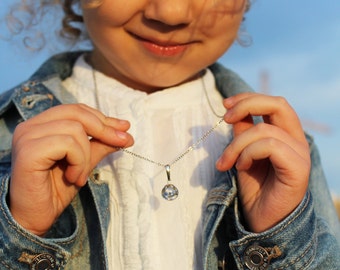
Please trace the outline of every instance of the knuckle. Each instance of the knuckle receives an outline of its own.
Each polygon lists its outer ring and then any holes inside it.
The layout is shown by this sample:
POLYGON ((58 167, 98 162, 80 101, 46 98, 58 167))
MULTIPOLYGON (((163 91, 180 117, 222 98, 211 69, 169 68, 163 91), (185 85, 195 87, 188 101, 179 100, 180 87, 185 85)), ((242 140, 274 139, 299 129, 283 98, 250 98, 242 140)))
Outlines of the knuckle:
POLYGON ((83 103, 78 103, 80 104, 74 104, 77 109, 82 110, 86 110, 90 107, 89 106, 83 103))
POLYGON ((71 127, 71 131, 75 134, 80 134, 84 133, 84 127, 80 122, 76 121, 71 121, 68 123, 71 127))
POLYGON ((257 133, 265 133, 263 132, 267 133, 268 131, 268 124, 267 124, 263 122, 259 123, 254 126, 254 131, 257 133))
POLYGON ((268 137, 267 139, 266 137, 266 142, 268 146, 272 149, 279 149, 282 145, 276 138, 272 137, 268 137))
POLYGON ((286 98, 282 96, 276 96, 275 98, 280 105, 286 107, 284 106, 289 106, 289 104, 286 98))
POLYGON ((14 131, 14 134, 12 135, 17 136, 21 134, 24 133, 27 127, 27 122, 23 122, 19 123, 16 127, 14 131))
POLYGON ((76 143, 77 145, 77 141, 74 136, 70 135, 66 135, 64 136, 63 137, 63 142, 66 146, 71 147, 73 147, 76 143))
POLYGON ((88 106, 86 104, 80 103, 77 103, 73 104, 67 104, 56 106, 63 110, 65 109, 70 111, 76 116, 82 115, 84 112, 84 110, 87 110, 88 106))
POLYGON ((23 141, 27 140, 25 139, 28 135, 28 131, 30 130, 30 125, 25 122, 20 122, 16 127, 13 134, 12 140, 12 144, 13 146, 17 145, 23 141))

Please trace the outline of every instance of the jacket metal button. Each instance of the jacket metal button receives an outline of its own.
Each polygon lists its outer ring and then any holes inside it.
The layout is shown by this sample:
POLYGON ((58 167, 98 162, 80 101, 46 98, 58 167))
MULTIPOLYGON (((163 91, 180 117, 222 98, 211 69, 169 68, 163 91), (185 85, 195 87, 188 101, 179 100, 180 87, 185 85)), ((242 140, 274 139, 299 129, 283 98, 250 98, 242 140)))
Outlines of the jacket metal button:
POLYGON ((260 246, 256 245, 252 245, 247 248, 244 253, 244 257, 246 266, 251 270, 264 270, 268 268, 269 266, 271 257, 269 255, 266 249, 260 246))
POLYGON ((46 253, 42 253, 44 254, 40 254, 34 257, 30 264, 30 269, 33 270, 51 270, 56 269, 56 261, 54 257, 54 256, 51 255, 46 253))
POLYGON ((25 92, 26 92, 30 91, 30 87, 26 84, 22 86, 22 90, 25 92))

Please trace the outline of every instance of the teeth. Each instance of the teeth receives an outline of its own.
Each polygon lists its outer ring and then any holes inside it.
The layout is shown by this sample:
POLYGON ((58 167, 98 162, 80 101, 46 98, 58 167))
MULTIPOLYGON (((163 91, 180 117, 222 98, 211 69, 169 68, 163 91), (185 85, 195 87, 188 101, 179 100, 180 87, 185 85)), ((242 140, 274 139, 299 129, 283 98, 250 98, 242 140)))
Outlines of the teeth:
POLYGON ((163 49, 164 50, 170 51, 171 50, 175 49, 179 47, 179 45, 160 45, 154 44, 155 47, 158 47, 163 49))

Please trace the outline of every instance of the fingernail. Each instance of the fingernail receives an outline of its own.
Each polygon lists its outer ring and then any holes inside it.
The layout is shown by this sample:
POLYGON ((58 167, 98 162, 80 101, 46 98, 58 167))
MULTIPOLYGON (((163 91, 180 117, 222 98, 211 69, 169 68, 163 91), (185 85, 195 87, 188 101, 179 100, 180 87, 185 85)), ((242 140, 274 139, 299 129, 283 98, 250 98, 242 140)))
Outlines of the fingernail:
POLYGON ((234 101, 233 102, 233 97, 229 97, 229 98, 224 99, 223 103, 227 108, 233 105, 234 101))
POLYGON ((227 111, 224 116, 225 121, 226 120, 229 120, 230 119, 232 114, 232 110, 227 110, 227 111))
POLYGON ((121 119, 120 118, 119 123, 123 125, 129 123, 129 121, 121 119))
POLYGON ((222 166, 223 162, 223 157, 220 157, 216 162, 216 168, 220 168, 222 166))
POLYGON ((116 130, 116 134, 120 139, 124 139, 124 141, 127 137, 127 134, 125 132, 117 131, 116 130))

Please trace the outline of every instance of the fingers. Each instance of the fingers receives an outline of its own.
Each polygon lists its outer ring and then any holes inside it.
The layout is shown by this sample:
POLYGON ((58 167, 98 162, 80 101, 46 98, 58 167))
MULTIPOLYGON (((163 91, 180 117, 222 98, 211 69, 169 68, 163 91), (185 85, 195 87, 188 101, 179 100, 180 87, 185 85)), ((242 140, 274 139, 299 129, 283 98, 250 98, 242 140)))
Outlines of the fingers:
MULTIPOLYGON (((63 160, 67 163, 66 176, 69 183, 81 185, 84 184, 77 181, 86 178, 84 174, 90 170, 90 145, 89 141, 84 144, 74 137, 67 134, 59 134, 55 135, 52 135, 30 140, 24 144, 20 142, 15 149, 14 155, 16 159, 14 163, 15 170, 20 165, 20 171, 26 171, 25 173, 13 172, 13 179, 18 175, 30 174, 34 175, 38 172, 46 171, 50 169, 59 161, 63 160), (39 151, 36 149, 42 149, 39 151)), ((31 180, 36 182, 34 186, 39 187, 38 178, 31 180)))
MULTIPOLYGON (((54 107, 35 117, 26 121, 24 125, 40 125, 55 121, 74 121, 75 124, 80 123, 88 136, 95 138, 109 145, 115 145, 118 147, 123 147, 127 144, 132 144, 132 137, 126 133, 130 126, 129 122, 109 117, 107 117, 100 112, 86 105, 80 104, 70 104, 68 105, 62 105, 54 107)), ((20 132, 17 136, 21 136, 20 132)))
POLYGON ((18 125, 13 135, 12 144, 12 169, 10 191, 10 205, 13 216, 20 224, 30 231, 39 235, 43 235, 72 200, 81 186, 86 183, 88 175, 101 159, 110 153, 116 151, 118 147, 125 147, 133 144, 133 138, 127 131, 131 125, 126 121, 107 117, 100 112, 85 105, 73 104, 54 107, 18 125))
MULTIPOLYGON (((237 160, 236 164, 236 168, 240 171, 246 171, 250 169, 256 161, 261 160, 269 159, 272 164, 277 164, 274 166, 275 174, 278 175, 291 175, 291 177, 285 177, 290 180, 295 179, 307 179, 310 166, 309 159, 305 156, 297 151, 289 145, 279 140, 271 138, 267 138, 265 139, 259 140, 249 145, 242 151, 237 160)), ((287 185, 293 184, 297 184, 295 182, 287 181, 284 183, 287 185)))
MULTIPOLYGON (((293 109, 283 97, 276 97, 258 94, 256 93, 244 93, 224 100, 224 105, 228 110, 224 118, 227 123, 234 124, 250 116, 262 116, 265 123, 277 126, 284 130, 298 140, 305 140, 304 132, 298 117, 293 109)), ((241 133, 237 129, 236 134, 241 133)))
POLYGON ((233 123, 233 134, 235 138, 239 135, 241 134, 250 128, 254 126, 253 119, 251 115, 249 115, 237 122, 233 123))
POLYGON ((237 161, 238 163, 239 156, 244 155, 248 152, 248 147, 257 142, 262 141, 261 146, 265 148, 261 149, 257 148, 261 153, 262 150, 267 149, 270 151, 276 151, 277 149, 272 146, 269 142, 275 140, 291 149, 294 149, 295 154, 299 155, 305 159, 309 159, 309 151, 306 150, 307 145, 295 139, 286 132, 278 127, 266 124, 267 123, 260 123, 248 129, 237 136, 234 139, 231 143, 225 150, 220 159, 216 165, 219 170, 225 170, 230 169, 237 161), (267 142, 267 145, 262 142, 267 142))
POLYGON ((129 146, 133 144, 133 139, 131 135, 126 132, 130 126, 129 122, 104 116, 102 113, 85 105, 74 105, 62 105, 51 109, 27 121, 20 124, 16 129, 13 138, 14 157, 25 159, 21 166, 26 166, 25 170, 34 170, 38 171, 49 170, 55 164, 60 161, 65 161, 67 165, 64 169, 66 179, 71 183, 80 186, 84 184, 89 173, 96 166, 98 162, 108 154, 117 150, 117 148, 129 146), (28 156, 33 158, 27 159, 28 156))
POLYGON ((271 97, 253 93, 244 93, 224 100, 224 104, 227 109, 225 117, 226 122, 233 125, 234 138, 230 145, 226 148, 224 152, 216 164, 217 169, 222 170, 230 169, 237 161, 238 166, 243 163, 240 159, 241 155, 243 160, 247 160, 249 166, 249 159, 245 158, 248 153, 252 153, 251 157, 258 158, 267 151, 274 152, 278 149, 273 149, 269 142, 276 140, 279 145, 285 145, 288 149, 292 149, 292 154, 299 156, 303 159, 308 160, 309 158, 308 144, 299 120, 295 112, 283 98, 271 97), (262 116, 265 122, 253 125, 252 116, 262 116), (256 148, 251 145, 259 142, 263 149, 256 148), (256 149, 259 151, 257 155, 253 154, 249 147, 253 150, 256 149))

